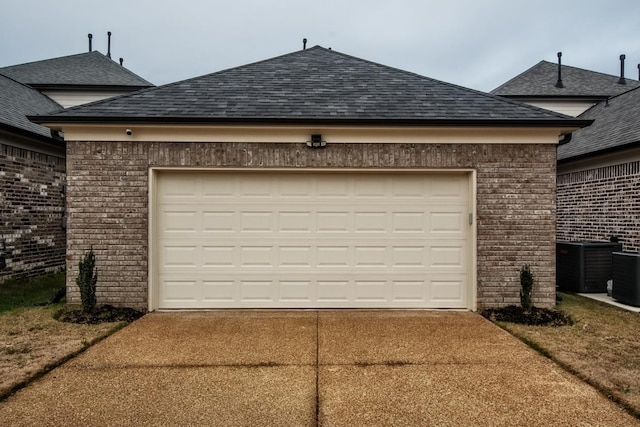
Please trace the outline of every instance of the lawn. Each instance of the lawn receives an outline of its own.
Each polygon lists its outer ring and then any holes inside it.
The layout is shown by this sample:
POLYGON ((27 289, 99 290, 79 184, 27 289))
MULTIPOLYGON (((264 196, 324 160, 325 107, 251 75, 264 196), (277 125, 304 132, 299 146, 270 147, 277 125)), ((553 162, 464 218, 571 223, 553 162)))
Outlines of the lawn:
POLYGON ((61 272, 44 275, 31 279, 12 279, 0 284, 0 313, 12 310, 16 308, 32 306, 36 304, 46 302, 51 299, 56 292, 65 286, 65 274, 61 272))
POLYGON ((106 336, 114 332, 126 324, 125 322, 104 323, 92 325, 61 322, 54 317, 63 310, 64 304, 57 304, 45 306, 34 306, 34 304, 46 302, 64 285, 65 276, 61 273, 44 276, 30 280, 13 280, 7 283, 0 284, 0 400, 33 379, 47 372, 106 336))
POLYGON ((499 325, 597 388, 626 408, 636 416, 640 418, 640 313, 631 312, 586 298, 571 294, 559 294, 563 300, 558 304, 558 309, 570 315, 575 323, 570 326, 553 327, 539 326, 528 326, 498 321, 499 325))

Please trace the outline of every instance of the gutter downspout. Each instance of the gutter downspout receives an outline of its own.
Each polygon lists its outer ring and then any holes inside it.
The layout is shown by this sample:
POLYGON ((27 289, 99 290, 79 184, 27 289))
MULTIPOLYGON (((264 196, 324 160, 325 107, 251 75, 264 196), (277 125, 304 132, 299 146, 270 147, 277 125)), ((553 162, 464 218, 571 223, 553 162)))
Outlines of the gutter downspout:
POLYGON ((559 145, 564 145, 568 143, 572 140, 572 133, 566 133, 568 134, 563 134, 559 140, 559 145))

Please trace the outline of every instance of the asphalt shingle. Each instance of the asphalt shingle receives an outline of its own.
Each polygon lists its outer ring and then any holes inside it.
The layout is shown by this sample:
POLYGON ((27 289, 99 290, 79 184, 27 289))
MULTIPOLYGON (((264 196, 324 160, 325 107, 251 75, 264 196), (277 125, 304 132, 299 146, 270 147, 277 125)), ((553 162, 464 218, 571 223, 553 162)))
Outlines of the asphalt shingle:
POLYGON ((0 75, 0 124, 10 128, 16 129, 33 133, 41 136, 50 137, 51 133, 50 129, 33 123, 27 119, 26 115, 43 114, 61 109, 60 105, 46 96, 34 89, 13 80, 7 77, 0 75))
POLYGON ((563 65, 561 67, 563 87, 559 88, 555 87, 558 77, 558 65, 547 61, 542 61, 490 92, 496 95, 511 97, 585 97, 604 98, 622 93, 639 86, 640 82, 630 79, 626 79, 626 84, 618 83, 620 77, 563 65))
POLYGON ((0 68, 0 73, 15 80, 33 87, 78 86, 121 87, 144 88, 154 85, 97 51, 85 53, 0 68))
POLYGON ((586 155, 628 146, 640 143, 640 100, 640 86, 624 93, 613 97, 596 105, 578 117, 582 119, 593 119, 594 123, 589 127, 574 132, 572 140, 567 144, 558 147, 558 160, 565 160, 586 155))
POLYGON ((51 116, 35 118, 40 121, 115 121, 119 120, 224 122, 229 121, 321 120, 352 121, 380 120, 391 121, 471 121, 489 122, 527 120, 538 121, 568 121, 573 119, 565 115, 545 110, 364 60, 317 46, 271 59, 109 99, 71 108, 51 116))

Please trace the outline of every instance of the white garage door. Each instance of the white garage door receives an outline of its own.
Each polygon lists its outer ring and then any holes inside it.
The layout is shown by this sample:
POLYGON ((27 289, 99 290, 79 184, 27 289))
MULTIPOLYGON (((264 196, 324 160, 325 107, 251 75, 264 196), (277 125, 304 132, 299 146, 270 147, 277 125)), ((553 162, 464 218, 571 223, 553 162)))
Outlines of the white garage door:
POLYGON ((155 256, 158 308, 470 308, 469 279, 469 174, 396 173, 297 173, 280 172, 162 171, 158 175, 155 199, 155 256))

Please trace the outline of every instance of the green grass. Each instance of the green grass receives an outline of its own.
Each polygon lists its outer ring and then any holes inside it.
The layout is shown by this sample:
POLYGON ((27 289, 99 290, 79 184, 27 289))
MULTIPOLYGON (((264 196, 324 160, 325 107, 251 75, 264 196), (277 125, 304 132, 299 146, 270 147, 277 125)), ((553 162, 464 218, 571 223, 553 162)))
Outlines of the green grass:
POLYGON ((0 284, 0 313, 10 311, 18 308, 27 307, 50 300, 57 291, 65 286, 65 274, 61 272, 53 273, 30 279, 12 279, 0 284))

